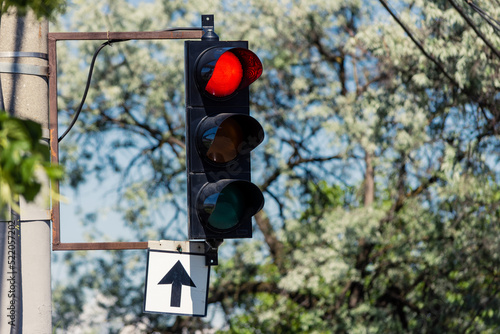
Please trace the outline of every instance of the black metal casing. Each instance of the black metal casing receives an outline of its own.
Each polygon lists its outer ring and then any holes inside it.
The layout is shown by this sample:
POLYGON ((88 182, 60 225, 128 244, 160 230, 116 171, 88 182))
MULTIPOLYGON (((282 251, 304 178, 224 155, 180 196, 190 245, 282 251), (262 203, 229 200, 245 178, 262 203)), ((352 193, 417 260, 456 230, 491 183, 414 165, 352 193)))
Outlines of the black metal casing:
POLYGON ((215 116, 222 113, 249 115, 249 91, 248 87, 241 89, 234 95, 224 99, 214 99, 205 95, 203 89, 199 87, 196 79, 197 61, 206 50, 212 48, 247 48, 249 44, 245 41, 185 41, 186 121, 186 149, 187 171, 188 229, 188 239, 211 239, 252 238, 252 228, 251 217, 243 219, 235 228, 223 231, 215 229, 204 222, 199 214, 198 195, 207 183, 214 183, 221 180, 238 180, 251 181, 251 171, 250 152, 241 154, 237 159, 221 165, 215 164, 207 159, 204 159, 196 139, 198 134, 197 130, 205 118, 215 116))

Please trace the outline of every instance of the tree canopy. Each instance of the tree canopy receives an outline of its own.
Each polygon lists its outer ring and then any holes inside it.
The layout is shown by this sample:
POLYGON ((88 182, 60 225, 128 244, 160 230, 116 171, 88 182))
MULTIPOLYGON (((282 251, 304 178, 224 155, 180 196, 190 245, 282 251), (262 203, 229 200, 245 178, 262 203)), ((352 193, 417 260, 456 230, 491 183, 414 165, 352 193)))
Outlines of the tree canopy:
MULTIPOLYGON (((433 332, 496 333, 500 325, 500 224, 500 109, 500 33, 496 19, 500 16, 499 1, 410 0, 369 2, 358 0, 330 1, 157 1, 131 4, 122 0, 88 2, 76 0, 68 7, 71 24, 64 30, 85 31, 161 30, 168 27, 199 26, 200 14, 215 13, 215 30, 222 40, 247 40, 264 64, 264 75, 251 86, 251 113, 265 127, 265 145, 253 152, 253 178, 266 196, 266 207, 255 218, 255 238, 223 243, 220 265, 213 269, 209 298, 215 319, 204 319, 142 314, 145 254, 139 252, 69 253, 64 255, 72 282, 59 282, 54 291, 55 324, 65 329, 101 327, 111 332, 131 330, 166 333, 216 327, 222 332, 247 333, 300 333, 433 332), (89 295, 96 296, 100 317, 91 318, 89 295)), ((78 123, 63 142, 63 163, 69 171, 69 185, 77 188, 91 177, 120 176, 119 201, 109 204, 122 214, 125 228, 141 241, 185 237, 185 160, 183 43, 154 41, 118 43, 104 50, 95 69, 91 91, 78 123), (168 219, 157 219, 166 210, 168 219)), ((61 114, 71 117, 78 106, 89 60, 97 43, 81 42, 58 49, 61 72, 59 80, 61 114)), ((85 223, 97 228, 94 217, 84 217, 85 223)))

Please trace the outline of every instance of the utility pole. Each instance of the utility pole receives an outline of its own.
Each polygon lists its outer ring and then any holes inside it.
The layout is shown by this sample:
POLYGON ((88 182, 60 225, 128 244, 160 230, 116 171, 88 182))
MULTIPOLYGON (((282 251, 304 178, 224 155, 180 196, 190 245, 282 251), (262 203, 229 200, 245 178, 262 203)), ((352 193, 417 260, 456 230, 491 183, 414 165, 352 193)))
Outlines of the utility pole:
MULTIPOLYGON (((51 307, 51 247, 50 210, 48 196, 48 181, 45 181, 44 189, 35 202, 27 204, 21 197, 19 214, 0 209, 0 262, 0 333, 52 333, 51 307), (13 229, 21 233, 13 239, 13 229)), ((0 17, 0 106, 14 116, 35 121, 42 125, 44 141, 48 142, 48 94, 47 59, 48 21, 38 20, 31 11, 25 17, 17 16, 15 10, 10 10, 0 17)))

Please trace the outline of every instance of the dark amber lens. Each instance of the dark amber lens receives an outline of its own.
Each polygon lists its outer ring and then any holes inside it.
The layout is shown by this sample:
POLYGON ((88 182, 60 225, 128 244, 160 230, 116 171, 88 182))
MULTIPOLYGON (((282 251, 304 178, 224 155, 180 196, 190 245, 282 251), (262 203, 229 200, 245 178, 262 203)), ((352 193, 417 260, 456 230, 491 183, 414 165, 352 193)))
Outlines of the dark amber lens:
POLYGON ((214 135, 213 128, 206 131, 203 136, 204 140, 212 137, 213 139, 206 154, 207 158, 216 163, 226 163, 234 159, 238 156, 243 139, 243 132, 239 123, 233 118, 229 117, 220 124, 214 135))

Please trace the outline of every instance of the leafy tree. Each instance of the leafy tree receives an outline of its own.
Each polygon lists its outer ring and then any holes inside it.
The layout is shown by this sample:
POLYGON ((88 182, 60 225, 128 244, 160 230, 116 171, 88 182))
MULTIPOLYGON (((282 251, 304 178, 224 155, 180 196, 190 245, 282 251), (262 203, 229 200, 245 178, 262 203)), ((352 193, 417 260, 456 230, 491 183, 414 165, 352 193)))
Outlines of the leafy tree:
MULTIPOLYGON (((101 1, 91 4, 76 0, 72 9, 72 30, 155 30, 172 26, 199 26, 199 13, 215 13, 217 34, 224 40, 247 39, 264 62, 264 75, 252 87, 252 113, 264 125, 267 137, 264 147, 254 153, 254 174, 266 196, 266 209, 255 217, 255 239, 227 243, 221 248, 222 263, 215 268, 209 299, 215 310, 226 318, 221 331, 238 333, 341 332, 436 332, 493 333, 499 331, 499 247, 500 189, 498 161, 500 149, 499 120, 500 37, 493 20, 486 21, 468 2, 411 0, 392 2, 336 1, 230 1, 162 1, 133 5, 120 1, 101 1)), ((178 66, 184 62, 181 42, 126 43, 108 48, 96 68, 94 86, 81 119, 66 144, 65 162, 75 188, 91 175, 102 177, 116 172, 123 176, 116 207, 122 211, 126 226, 139 239, 174 239, 185 229, 185 183, 183 73, 178 66), (176 211, 169 224, 155 224, 155 214, 162 206, 176 211), (124 155, 132 156, 128 163, 121 162, 124 155)), ((78 281, 57 287, 56 318, 64 329, 84 325, 84 296, 90 291, 104 297, 109 332, 135 328, 147 332, 174 332, 212 327, 213 323, 196 319, 141 314, 144 255, 133 252, 111 252, 105 255, 66 254, 68 268, 78 281)), ((96 44, 80 43, 81 57, 73 57, 75 50, 62 50, 61 106, 70 116, 74 113, 86 72, 81 72, 81 59, 88 59, 96 44)), ((498 1, 472 2, 493 18, 500 16, 498 1)))
POLYGON ((49 147, 41 143, 42 135, 42 130, 40 124, 29 120, 23 120, 9 116, 5 111, 0 111, 0 208, 7 203, 17 209, 14 199, 21 195, 28 201, 33 201, 41 189, 41 182, 38 178, 42 175, 46 175, 51 180, 58 180, 62 179, 63 173, 63 169, 59 166, 50 165, 49 147))
POLYGON ((45 17, 46 18, 54 18, 56 14, 64 12, 65 0, 2 0, 0 3, 0 13, 6 13, 12 8, 16 9, 18 15, 25 15, 30 10, 39 18, 45 17))

